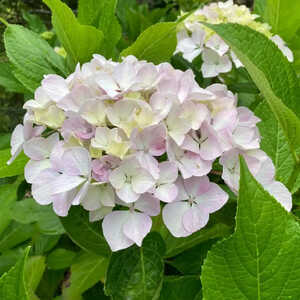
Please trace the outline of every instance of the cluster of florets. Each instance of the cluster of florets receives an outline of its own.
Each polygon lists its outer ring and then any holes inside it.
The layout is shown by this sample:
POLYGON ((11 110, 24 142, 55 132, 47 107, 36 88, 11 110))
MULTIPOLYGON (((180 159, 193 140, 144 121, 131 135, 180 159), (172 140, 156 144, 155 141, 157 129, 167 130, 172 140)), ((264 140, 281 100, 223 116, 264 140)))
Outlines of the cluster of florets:
POLYGON ((293 62, 293 52, 286 46, 284 41, 277 35, 272 35, 271 28, 268 24, 255 21, 259 16, 254 14, 244 5, 235 5, 232 0, 225 2, 212 3, 197 10, 191 15, 181 24, 179 25, 177 37, 177 48, 175 53, 181 53, 185 59, 191 62, 201 54, 203 62, 201 69, 203 76, 207 78, 211 77, 215 77, 220 74, 230 72, 233 64, 238 68, 244 66, 227 44, 213 31, 200 22, 206 22, 211 24, 230 23, 235 23, 247 26, 265 35, 273 41, 279 48, 289 61, 293 62))
POLYGON ((290 210, 290 195, 284 186, 274 180, 274 168, 272 162, 259 148, 260 137, 256 125, 259 120, 246 107, 237 107, 237 99, 224 85, 214 84, 203 90, 197 83, 192 72, 176 70, 168 63, 157 65, 138 60, 132 56, 127 57, 120 63, 113 62, 95 54, 92 61, 76 68, 75 72, 65 79, 57 75, 47 75, 35 93, 35 98, 26 102, 24 107, 27 111, 23 124, 16 127, 12 137, 12 151, 13 159, 23 150, 30 159, 25 169, 25 178, 32 186, 32 196, 41 205, 52 204, 57 215, 66 216, 72 205, 80 205, 89 212, 91 222, 103 219, 103 233, 113 251, 128 247, 133 244, 141 245, 143 239, 152 227, 151 216, 159 215, 162 206, 162 220, 175 237, 187 236, 206 226, 210 214, 220 209, 228 199, 228 195, 216 184, 207 178, 217 158, 224 167, 223 179, 234 191, 238 191, 239 165, 238 154, 244 156, 252 172, 258 179, 286 208, 290 210))

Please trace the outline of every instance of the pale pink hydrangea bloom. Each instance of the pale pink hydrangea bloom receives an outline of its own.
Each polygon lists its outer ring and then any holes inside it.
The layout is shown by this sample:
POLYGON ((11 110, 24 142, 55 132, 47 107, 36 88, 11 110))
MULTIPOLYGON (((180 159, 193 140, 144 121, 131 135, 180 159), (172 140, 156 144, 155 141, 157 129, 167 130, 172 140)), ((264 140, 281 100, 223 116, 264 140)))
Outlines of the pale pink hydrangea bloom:
MULTIPOLYGON (((238 154, 244 157, 253 175, 287 210, 291 209, 291 195, 282 184, 274 180, 274 167, 271 160, 259 149, 260 137, 256 125, 259 121, 249 109, 237 106, 236 96, 229 91, 225 85, 215 83, 204 90, 198 85, 191 70, 185 72, 174 69, 168 62, 156 66, 131 56, 125 58, 119 63, 113 62, 97 54, 90 62, 76 68, 75 72, 65 79, 57 75, 47 75, 35 94, 35 98, 25 103, 24 108, 28 110, 23 125, 17 125, 12 137, 12 160, 23 150, 30 159, 25 168, 25 178, 32 186, 32 196, 41 205, 51 205, 58 216, 66 216, 72 205, 80 205, 89 212, 90 222, 102 220, 104 236, 113 251, 123 249, 135 244, 140 245, 152 226, 151 217, 159 214, 161 209, 164 223, 173 235, 179 237, 187 236, 199 230, 207 224, 210 214, 222 208, 228 198, 227 194, 207 177, 214 163, 218 158, 223 166, 223 179, 234 192, 238 192, 239 177, 238 154), (47 126, 51 131, 45 130, 47 126)), ((217 48, 216 41, 211 39, 210 48, 217 48)), ((224 47, 217 50, 224 52, 224 47)))
POLYGON ((233 62, 237 69, 243 66, 243 65, 236 56, 234 52, 230 48, 218 35, 208 28, 204 26, 201 22, 205 22, 213 24, 226 23, 235 23, 248 26, 253 29, 264 34, 274 42, 291 63, 294 59, 292 51, 288 48, 283 40, 277 35, 272 35, 270 26, 265 23, 261 23, 255 20, 260 16, 251 13, 250 9, 243 5, 234 4, 232 0, 223 2, 212 3, 198 9, 191 15, 186 18, 183 25, 179 25, 177 36, 177 47, 175 53, 182 53, 183 58, 191 62, 201 54, 203 62, 201 69, 204 78, 215 77, 231 71, 233 62))

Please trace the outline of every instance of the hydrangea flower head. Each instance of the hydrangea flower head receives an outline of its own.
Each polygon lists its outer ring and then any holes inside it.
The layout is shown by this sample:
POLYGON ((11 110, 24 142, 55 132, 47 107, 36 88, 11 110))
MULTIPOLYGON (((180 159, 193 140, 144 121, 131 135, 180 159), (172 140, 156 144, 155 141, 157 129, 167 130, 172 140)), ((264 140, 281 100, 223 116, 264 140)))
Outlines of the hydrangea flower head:
MULTIPOLYGON (((208 176, 214 163, 218 158, 223 167, 223 179, 233 191, 238 192, 239 169, 238 155, 244 156, 253 175, 287 209, 291 208, 290 194, 282 184, 274 180, 274 167, 271 160, 259 149, 260 137, 256 125, 259 120, 248 108, 237 107, 237 97, 221 84, 215 84, 203 89, 197 83, 192 72, 176 70, 168 63, 154 65, 130 56, 117 63, 96 54, 91 61, 76 68, 75 72, 66 78, 55 75, 47 75, 36 92, 34 98, 25 103, 24 107, 27 111, 23 124, 17 126, 12 136, 12 161, 22 150, 30 159, 25 168, 25 178, 32 186, 32 196, 41 205, 51 205, 58 216, 67 216, 72 205, 80 205, 89 212, 90 222, 102 220, 103 233, 113 252, 135 244, 140 245, 152 226, 151 217, 159 214, 162 206, 163 221, 171 233, 177 237, 187 236, 206 226, 210 215, 224 206, 229 196, 215 183, 210 181, 208 176)), ((216 40, 209 45, 214 49, 216 40)), ((226 51, 224 47, 218 51, 226 51)))
POLYGON ((293 62, 293 53, 286 45, 284 41, 277 35, 272 35, 271 28, 267 23, 262 23, 256 20, 259 16, 251 13, 250 9, 243 5, 234 4, 233 0, 229 0, 225 2, 212 3, 198 9, 192 14, 185 19, 184 23, 178 26, 177 41, 177 47, 175 53, 181 53, 187 61, 192 62, 197 56, 202 55, 203 63, 201 69, 203 76, 207 78, 215 77, 221 74, 230 72, 233 64, 238 68, 243 66, 234 53, 226 43, 212 30, 200 23, 205 22, 212 24, 229 23, 235 23, 249 27, 263 34, 273 41, 287 58, 291 62, 293 62))

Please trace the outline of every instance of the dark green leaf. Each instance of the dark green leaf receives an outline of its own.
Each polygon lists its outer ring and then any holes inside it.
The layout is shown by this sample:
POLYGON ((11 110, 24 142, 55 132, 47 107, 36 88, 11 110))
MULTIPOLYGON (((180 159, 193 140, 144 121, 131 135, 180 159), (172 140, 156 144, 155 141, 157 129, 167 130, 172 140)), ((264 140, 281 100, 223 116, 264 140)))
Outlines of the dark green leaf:
POLYGON ((207 257, 203 266, 201 280, 203 288, 204 299, 225 300, 240 300, 259 299, 263 300, 278 299, 298 299, 300 294, 300 259, 298 253, 300 245, 300 226, 293 216, 284 210, 282 206, 256 181, 247 168, 246 163, 242 159, 241 164, 241 171, 240 188, 236 221, 236 231, 231 237, 213 246, 207 257))
POLYGON ((12 68, 10 63, 6 62, 2 62, 1 64, 0 62, 0 85, 4 87, 8 92, 14 92, 21 93, 26 92, 26 90, 21 83, 17 80, 12 71, 12 68))
POLYGON ((110 254, 110 249, 106 241, 103 236, 100 222, 96 222, 92 223, 89 220, 88 212, 82 208, 78 206, 73 206, 70 211, 67 217, 61 218, 60 219, 66 231, 75 244, 76 244, 83 249, 89 252, 92 252, 98 255, 109 256, 110 254))
POLYGON ((11 222, 10 224, 4 231, 0 236, 0 252, 2 252, 14 247, 21 243, 30 239, 34 232, 34 226, 29 224, 26 225, 14 222, 11 222))
POLYGON ((65 300, 70 300, 77 299, 80 295, 93 286, 99 281, 104 281, 107 268, 109 262, 108 258, 103 257, 90 253, 82 252, 75 260, 71 267, 70 286, 63 291, 63 295, 65 300))
POLYGON ((168 262, 170 264, 173 266, 183 274, 186 275, 200 274, 203 263, 208 251, 217 240, 210 240, 208 241, 200 244, 192 248, 185 251, 178 255, 168 262))
POLYGON ((112 255, 107 273, 107 277, 105 285, 106 293, 116 300, 127 299, 135 300, 136 299, 142 299, 146 300, 151 299, 158 299, 162 285, 164 266, 163 257, 165 250, 164 242, 158 233, 151 233, 145 238, 141 247, 134 246, 118 252, 114 252, 112 255))
POLYGON ((76 253, 72 251, 66 249, 60 248, 56 248, 55 250, 48 255, 47 261, 47 265, 49 269, 58 270, 60 269, 64 269, 70 266, 72 263, 76 255, 76 253))
POLYGON ((63 227, 58 216, 54 212, 51 205, 45 206, 39 205, 34 199, 30 198, 25 199, 17 202, 12 205, 11 210, 11 215, 13 219, 20 223, 27 224, 34 223, 32 222, 37 222, 38 227, 41 233, 55 235, 62 234, 65 232, 63 227))
POLYGON ((160 296, 159 300, 194 300, 201 289, 200 277, 196 276, 166 276, 164 278, 163 285, 160 296))

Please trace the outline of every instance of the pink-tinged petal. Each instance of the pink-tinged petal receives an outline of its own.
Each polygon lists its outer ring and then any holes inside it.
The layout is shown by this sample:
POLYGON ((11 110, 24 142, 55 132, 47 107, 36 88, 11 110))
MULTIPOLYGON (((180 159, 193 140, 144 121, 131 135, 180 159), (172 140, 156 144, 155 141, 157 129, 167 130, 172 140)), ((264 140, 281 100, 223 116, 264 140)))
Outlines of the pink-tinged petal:
POLYGON ((30 160, 26 165, 24 171, 25 178, 28 183, 34 183, 37 178, 38 178, 40 174, 43 170, 51 168, 51 164, 49 159, 44 159, 46 160, 36 161, 30 160))
POLYGON ((60 174, 52 183, 51 181, 52 193, 53 194, 57 194, 67 192, 79 186, 86 181, 86 178, 85 178, 78 176, 70 176, 66 174, 60 174))
POLYGON ((271 194, 287 211, 291 211, 293 203, 292 202, 292 198, 291 194, 287 188, 281 182, 275 181, 265 186, 262 187, 271 194))
POLYGON ((210 188, 210 184, 209 180, 207 176, 204 176, 200 177, 192 177, 184 180, 183 185, 184 183, 184 187, 188 195, 195 197, 201 194, 208 192, 210 188))
POLYGON ((64 166, 64 172, 69 175, 72 176, 81 175, 87 177, 91 176, 91 160, 89 152, 85 148, 79 147, 72 147, 74 148, 67 149, 63 155, 62 160, 62 162, 64 166))
POLYGON ((223 207, 226 203, 227 202, 229 197, 228 196, 218 185, 214 183, 210 183, 209 185, 209 189, 207 192, 203 193, 202 194, 200 190, 198 197, 195 199, 198 204, 199 209, 207 211, 208 213, 212 213, 217 211, 223 207))
POLYGON ((213 160, 215 159, 223 153, 223 150, 219 142, 218 137, 216 132, 210 125, 205 122, 202 127, 201 130, 201 134, 204 136, 201 138, 205 139, 205 141, 201 143, 200 152, 201 157, 206 160, 213 160))
POLYGON ((199 208, 194 205, 188 209, 184 214, 182 218, 182 221, 184 229, 191 234, 199 230, 205 226, 208 222, 209 218, 209 214, 205 209, 199 208))
POLYGON ((61 175, 54 170, 50 169, 46 169, 39 174, 38 178, 36 178, 35 182, 32 186, 32 193, 33 197, 36 201, 38 203, 42 205, 47 205, 51 203, 52 203, 53 197, 52 198, 53 191, 52 182, 56 180, 61 175))
POLYGON ((135 70, 134 66, 131 62, 127 61, 124 60, 121 64, 118 64, 115 68, 113 75, 114 78, 118 84, 122 91, 127 91, 136 81, 136 76, 137 74, 135 70))
POLYGON ((53 209, 58 216, 64 217, 68 215, 68 212, 70 208, 72 205, 72 201, 74 198, 76 194, 76 190, 73 190, 65 193, 59 194, 53 196, 53 209))
POLYGON ((137 193, 141 194, 146 192, 151 188, 154 186, 155 182, 154 178, 146 171, 141 169, 138 173, 138 174, 133 177, 132 180, 132 189, 137 193))
POLYGON ((139 246, 141 246, 144 238, 150 231, 152 226, 152 222, 151 218, 147 215, 142 213, 136 212, 130 212, 129 218, 127 220, 124 224, 123 227, 123 232, 128 239, 132 240, 133 242, 139 246))
POLYGON ((39 137, 35 137, 24 143, 24 153, 29 157, 34 160, 42 160, 50 157, 51 152, 56 145, 59 141, 59 137, 58 133, 53 134, 47 138, 39 137))
POLYGON ((178 237, 185 237, 191 234, 191 233, 186 230, 183 226, 183 222, 182 220, 183 216, 190 208, 190 207, 189 203, 179 201, 181 202, 177 202, 169 203, 163 207, 162 216, 164 223, 173 236, 178 237))
POLYGON ((115 189, 121 189, 124 185, 126 181, 126 177, 124 172, 123 171, 121 167, 119 167, 112 171, 109 176, 109 181, 115 189))
POLYGON ((90 182, 88 181, 86 182, 81 186, 79 190, 76 194, 76 195, 72 201, 72 205, 79 205, 84 197, 85 197, 88 191, 90 184, 90 182))
POLYGON ((159 199, 155 198, 152 194, 148 193, 144 193, 146 194, 142 194, 138 200, 134 203, 134 207, 135 209, 145 213, 146 214, 150 216, 157 216, 160 212, 160 203, 159 199))
POLYGON ((103 234, 110 247, 112 251, 116 251, 127 248, 134 244, 134 241, 125 236, 125 235, 123 231, 123 224, 128 220, 130 212, 128 211, 114 211, 109 214, 105 216, 103 222, 102 221, 103 234))
POLYGON ((25 142, 24 133, 24 127, 22 124, 18 124, 20 125, 17 125, 12 134, 11 141, 10 140, 11 150, 11 155, 12 155, 11 159, 7 162, 7 164, 11 164, 20 153, 22 152, 23 148, 23 143, 25 142))
POLYGON ((160 171, 158 163, 156 159, 149 154, 148 153, 140 152, 135 154, 136 156, 136 157, 140 163, 140 164, 143 168, 144 169, 148 171, 154 179, 158 179, 159 177, 160 171))
POLYGON ((171 183, 167 184, 163 184, 157 187, 155 191, 154 196, 164 202, 168 203, 173 201, 176 199, 178 192, 177 186, 175 184, 171 183))
POLYGON ((50 155, 50 159, 52 167, 57 171, 62 172, 63 172, 64 165, 62 159, 63 155, 65 151, 64 143, 63 141, 59 141, 53 149, 50 155))
POLYGON ((42 82, 42 86, 47 95, 51 98, 50 99, 56 102, 60 100, 69 93, 69 90, 66 81, 61 77, 57 75, 51 75, 53 74, 45 76, 45 78, 42 82))
POLYGON ((119 95, 120 91, 119 90, 120 88, 110 74, 108 74, 104 72, 99 72, 96 77, 95 80, 98 85, 106 92, 109 97, 113 98, 118 95, 119 95))
POLYGON ((92 222, 98 221, 101 220, 107 215, 112 212, 113 207, 109 207, 104 206, 99 209, 94 211, 90 211, 89 214, 89 221, 92 222))
POLYGON ((114 202, 115 196, 112 188, 108 185, 102 184, 104 185, 96 185, 90 184, 87 193, 81 202, 82 206, 87 210, 92 211, 97 210, 104 206, 107 206, 114 207, 114 202))
POLYGON ((167 161, 159 164, 160 176, 158 182, 159 183, 171 183, 175 182, 178 176, 178 169, 175 163, 167 161))
POLYGON ((124 202, 129 203, 135 202, 139 198, 140 194, 136 193, 133 189, 131 184, 127 183, 125 183, 122 187, 121 189, 116 190, 116 192, 119 198, 124 201, 124 202))

